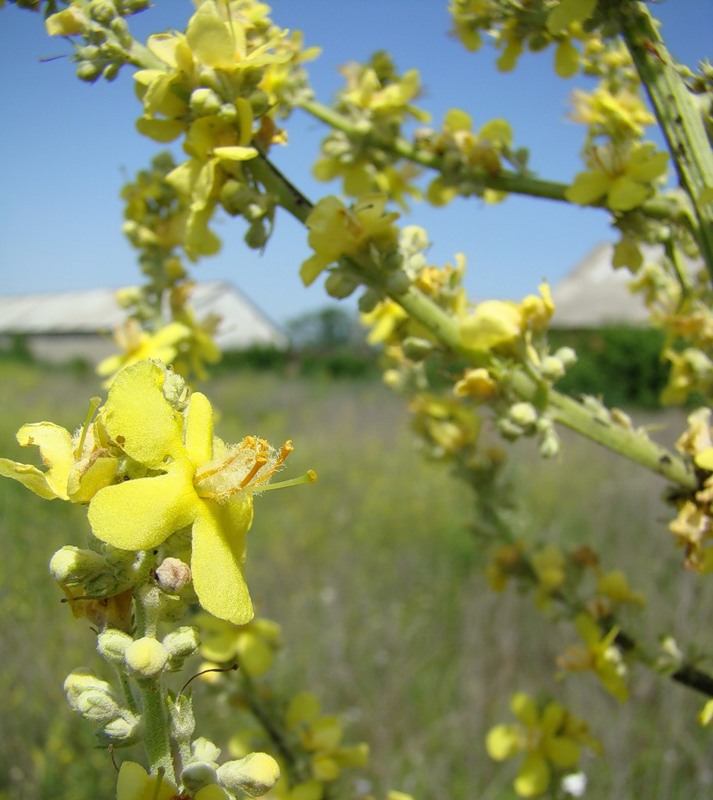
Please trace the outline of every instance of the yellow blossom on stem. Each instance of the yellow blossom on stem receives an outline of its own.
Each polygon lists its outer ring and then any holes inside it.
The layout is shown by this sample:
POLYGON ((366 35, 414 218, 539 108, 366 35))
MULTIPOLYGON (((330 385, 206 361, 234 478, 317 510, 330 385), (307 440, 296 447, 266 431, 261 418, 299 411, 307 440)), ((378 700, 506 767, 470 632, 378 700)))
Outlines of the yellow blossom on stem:
POLYGON ((511 709, 518 721, 512 724, 497 725, 489 731, 486 740, 486 749, 491 758, 500 761, 522 754, 524 758, 520 764, 514 786, 516 793, 522 797, 534 797, 544 794, 551 783, 554 773, 571 769, 579 761, 582 745, 596 750, 600 745, 589 735, 586 725, 557 703, 551 702, 540 709, 532 698, 523 692, 512 696, 511 709))
MULTIPOLYGON (((129 319, 113 333, 115 341, 124 352, 110 356, 100 362, 95 370, 99 376, 113 376, 125 367, 147 359, 154 359, 172 365, 178 353, 180 345, 190 337, 191 333, 186 326, 178 322, 172 322, 153 333, 144 332, 135 320, 129 319)), ((108 386, 111 382, 111 377, 107 381, 108 386)))
MULTIPOLYGON (((100 423, 90 424, 89 417, 84 425, 73 435, 63 428, 51 422, 32 423, 22 426, 16 436, 21 446, 38 446, 43 464, 48 468, 44 471, 31 465, 0 458, 0 476, 8 477, 18 481, 44 499, 62 499, 77 503, 86 503, 101 489, 111 484, 117 473, 118 461, 109 449, 100 423)), ((93 414, 99 402, 98 397, 90 410, 90 418, 93 414)))
POLYGON ((596 673, 605 689, 622 703, 628 699, 627 669, 620 650, 615 643, 619 630, 615 627, 604 634, 593 618, 586 614, 579 614, 575 620, 575 625, 584 642, 584 646, 578 645, 570 647, 558 660, 558 666, 567 671, 583 671, 590 670, 596 673))
POLYGON ((120 372, 112 385, 104 409, 104 422, 108 433, 128 457, 146 471, 146 477, 138 477, 101 489, 91 500, 88 517, 96 537, 116 547, 130 551, 156 548, 177 530, 192 528, 191 574, 199 603, 211 614, 239 625, 248 622, 254 613, 242 570, 248 532, 253 520, 253 494, 266 489, 267 482, 281 466, 293 448, 289 441, 277 453, 263 440, 251 436, 230 447, 213 435, 213 409, 202 393, 192 393, 183 414, 165 397, 167 370, 156 362, 143 361, 120 372))
POLYGON ((267 619, 254 619, 245 625, 237 626, 203 613, 194 620, 199 629, 201 642, 200 652, 203 657, 216 664, 227 664, 237 660, 240 668, 250 676, 258 677, 269 670, 273 662, 275 652, 280 643, 281 629, 277 623, 267 619))
POLYGON ((533 554, 530 560, 538 582, 538 590, 536 596, 536 603, 541 606, 547 603, 551 596, 555 592, 564 584, 566 576, 565 571, 566 561, 558 545, 551 543, 544 546, 533 554))
POLYGON ((300 274, 305 285, 310 285, 326 267, 335 262, 342 256, 355 255, 364 245, 373 244, 377 249, 389 252, 397 248, 398 232, 393 224, 399 215, 394 212, 385 212, 386 196, 379 194, 367 194, 362 197, 348 210, 338 198, 331 196, 320 200, 308 216, 306 225, 309 230, 308 243, 316 253, 302 263, 300 274))
POLYGON ((566 198, 575 204, 586 205, 602 200, 612 211, 628 211, 642 204, 653 191, 653 183, 665 174, 668 160, 668 153, 657 150, 651 142, 623 147, 604 146, 592 148, 587 158, 588 171, 579 173, 572 184, 565 192, 566 198))

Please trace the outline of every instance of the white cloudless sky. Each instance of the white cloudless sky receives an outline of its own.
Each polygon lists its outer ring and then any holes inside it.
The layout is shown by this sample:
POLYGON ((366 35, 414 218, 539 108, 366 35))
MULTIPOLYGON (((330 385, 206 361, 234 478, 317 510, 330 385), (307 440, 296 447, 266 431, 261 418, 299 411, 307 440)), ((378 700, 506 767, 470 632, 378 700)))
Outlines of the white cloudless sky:
MULTIPOLYGON (((47 38, 40 16, 10 6, 0 11, 0 168, 0 292, 5 294, 124 286, 141 282, 134 252, 123 238, 120 187, 162 147, 135 132, 134 122, 141 112, 128 68, 112 83, 84 84, 77 79, 70 59, 42 60, 71 52, 65 41, 47 38)), ((578 170, 584 128, 568 120, 568 96, 577 85, 588 86, 587 79, 562 80, 553 73, 553 51, 523 57, 517 71, 503 75, 494 68, 496 52, 487 45, 473 55, 448 35, 447 0, 273 0, 272 19, 282 27, 303 30, 306 45, 320 45, 323 54, 308 67, 317 98, 325 102, 343 83, 337 67, 350 60, 365 60, 375 49, 388 49, 401 72, 417 66, 425 89, 419 105, 431 113, 436 128, 448 108, 461 107, 472 115, 476 129, 490 118, 505 117, 513 127, 516 145, 530 148, 530 167, 542 178, 568 182, 578 170)), ((533 291, 543 278, 554 284, 599 242, 614 239, 604 212, 512 196, 499 206, 488 206, 475 198, 457 201, 443 210, 416 203, 402 221, 425 226, 431 239, 431 263, 442 264, 461 251, 468 262, 467 288, 472 299, 519 297, 533 291)), ((331 302, 319 282, 305 290, 296 273, 308 250, 305 230, 285 213, 278 213, 276 229, 263 255, 250 250, 242 242, 244 222, 221 216, 214 228, 224 241, 219 255, 201 260, 192 273, 199 280, 230 280, 279 324, 331 302)), ((662 22, 667 45, 676 57, 689 64, 713 55, 713 0, 670 0, 650 6, 662 22)), ((338 191, 338 184, 318 184, 309 174, 326 128, 300 111, 286 122, 290 145, 273 151, 278 166, 312 199, 338 191)), ((155 7, 130 20, 131 29, 140 41, 153 32, 184 27, 194 8, 188 0, 157 0, 155 7)))

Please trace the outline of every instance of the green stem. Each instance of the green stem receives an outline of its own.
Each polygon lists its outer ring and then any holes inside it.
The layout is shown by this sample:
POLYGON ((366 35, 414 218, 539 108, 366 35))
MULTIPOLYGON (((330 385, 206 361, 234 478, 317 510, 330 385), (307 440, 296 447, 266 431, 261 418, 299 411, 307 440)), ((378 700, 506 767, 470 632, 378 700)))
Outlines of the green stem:
POLYGON ((143 740, 151 773, 155 775, 159 768, 163 768, 166 779, 176 782, 175 773, 171 751, 168 717, 166 707, 164 688, 160 677, 140 680, 138 684, 141 697, 143 728, 144 732, 143 740))
MULTIPOLYGON (((302 101, 299 106, 308 113, 331 127, 363 141, 372 146, 426 168, 442 173, 443 169, 441 158, 434 153, 420 149, 403 138, 386 140, 357 128, 351 120, 317 101, 302 101)), ((475 183, 492 190, 536 198, 569 203, 565 195, 568 184, 540 179, 532 175, 503 170, 499 174, 495 175, 473 168, 471 177, 475 183)), ((676 213, 670 201, 665 198, 652 198, 636 210, 642 212, 647 216, 656 219, 671 219, 672 211, 676 213)), ((610 212, 601 201, 586 204, 590 207, 610 212)))
POLYGON ((690 92, 676 67, 676 63, 666 48, 655 23, 645 4, 641 2, 614 0, 611 5, 613 17, 617 22, 649 97, 673 158, 681 185, 690 196, 698 223, 697 239, 710 276, 713 281, 713 203, 702 201, 702 192, 713 190, 713 153, 705 129, 703 119, 690 92))
MULTIPOLYGON (((548 397, 555 421, 597 443, 689 490, 694 490, 698 485, 697 477, 688 462, 640 433, 601 419, 583 404, 554 390, 550 390, 548 397)), ((415 287, 411 287, 404 293, 389 294, 413 319, 421 323, 444 345, 476 366, 483 366, 483 355, 464 348, 461 343, 459 323, 415 287)), ((312 207, 311 202, 289 182, 267 158, 262 156, 249 162, 253 174, 287 211, 304 224, 312 207)), ((523 400, 535 401, 541 396, 542 387, 522 370, 515 370, 510 377, 510 385, 515 394, 523 400)), ((384 291, 378 273, 367 272, 364 267, 350 259, 349 266, 357 273, 364 284, 384 291)))

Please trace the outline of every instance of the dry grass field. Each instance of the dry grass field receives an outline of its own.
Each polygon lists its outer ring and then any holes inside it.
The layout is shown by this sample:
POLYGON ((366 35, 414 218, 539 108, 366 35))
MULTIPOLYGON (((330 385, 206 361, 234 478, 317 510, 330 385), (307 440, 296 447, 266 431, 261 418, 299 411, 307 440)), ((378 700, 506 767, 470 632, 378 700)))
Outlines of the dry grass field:
MULTIPOLYGON (((288 472, 295 475, 314 467, 319 483, 258 497, 246 573, 260 614, 280 622, 286 644, 272 673, 280 692, 309 689, 319 696, 325 709, 343 715, 350 741, 368 741, 372 759, 367 777, 379 793, 391 786, 411 793, 419 800, 497 800, 510 797, 514 763, 494 764, 485 753, 483 738, 492 725, 509 719, 509 695, 516 690, 560 693, 573 712, 586 719, 605 747, 606 758, 584 761, 589 783, 585 798, 701 800, 713 792, 709 734, 696 726, 702 697, 642 669, 634 669, 631 701, 623 706, 604 692, 590 673, 555 679, 554 659, 575 637, 570 624, 546 622, 527 596, 491 593, 483 577, 484 553, 471 534, 472 503, 468 488, 453 480, 444 465, 426 462, 415 449, 403 403, 378 383, 319 381, 245 372, 211 381, 204 389, 222 414, 217 431, 228 442, 254 432, 276 443, 291 437, 296 447, 288 472)), ((95 749, 90 725, 69 713, 60 687, 66 673, 79 665, 95 665, 94 636, 85 622, 73 620, 47 574, 47 561, 62 543, 81 543, 88 527, 81 508, 41 500, 9 480, 0 483, 0 637, 0 800, 94 800, 114 797, 115 771, 106 752, 95 749)), ((510 473, 517 508, 512 521, 523 538, 545 537, 566 545, 591 543, 609 568, 621 567, 649 600, 644 614, 631 616, 632 631, 652 643, 660 633, 672 633, 681 641, 710 647, 711 587, 683 570, 666 529, 667 510, 659 500, 664 484, 592 445, 567 437, 563 457, 544 464, 526 444, 512 447, 510 473)), ((14 444, 14 433, 22 423, 47 419, 75 428, 98 388, 93 377, 55 371, 47 373, 32 365, 4 364, 0 368, 0 453, 15 459, 29 455, 14 444)), ((229 710, 215 709, 198 697, 199 727, 206 733, 231 734, 229 710)))

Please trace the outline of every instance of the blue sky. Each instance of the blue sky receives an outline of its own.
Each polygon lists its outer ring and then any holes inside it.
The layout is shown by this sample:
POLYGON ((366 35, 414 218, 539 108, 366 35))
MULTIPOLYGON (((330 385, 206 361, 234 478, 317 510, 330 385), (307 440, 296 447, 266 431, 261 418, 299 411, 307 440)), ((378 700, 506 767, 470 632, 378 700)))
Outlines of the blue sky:
MULTIPOLYGON (((140 281, 134 253, 121 235, 122 208, 118 190, 161 147, 135 133, 134 121, 141 111, 127 70, 112 84, 85 85, 76 79, 70 59, 39 61, 70 51, 65 42, 47 38, 39 16, 10 7, 0 10, 0 164, 3 176, 0 192, 0 265, 3 294, 130 285, 140 281)), ((307 44, 322 46, 322 56, 309 66, 317 98, 326 102, 342 82, 337 67, 348 60, 365 60, 376 48, 390 50, 400 70, 419 67, 425 90, 421 103, 437 126, 446 110, 457 105, 472 114, 476 128, 493 117, 505 117, 513 127, 516 145, 530 148, 530 166, 540 177, 568 182, 577 171, 584 129, 567 119, 569 93, 584 80, 566 81, 554 76, 551 52, 525 57, 514 74, 498 74, 492 47, 470 54, 450 37, 446 0, 273 0, 273 20, 283 27, 303 30, 307 44)), ((442 265, 458 251, 466 255, 468 266, 466 285, 472 299, 518 297, 533 291, 543 278, 554 284, 598 243, 612 238, 605 213, 513 196, 498 206, 488 206, 473 198, 439 210, 415 203, 406 221, 426 227, 432 242, 431 261, 442 265)), ((330 303, 319 282, 306 290, 297 277, 298 266, 308 253, 305 230, 285 214, 279 214, 275 234, 262 256, 242 244, 243 221, 224 218, 215 226, 224 243, 221 253, 195 266, 196 279, 232 281, 278 323, 330 303)), ((664 23, 663 32, 674 55, 690 64, 713 53, 713 3, 709 0, 671 0, 650 6, 664 23)), ((312 199, 338 191, 337 184, 318 184, 309 175, 325 128, 300 112, 287 123, 291 144, 275 155, 280 167, 312 199)), ((188 0, 157 0, 156 7, 133 19, 132 28, 138 39, 167 28, 183 28, 193 9, 188 0)))

